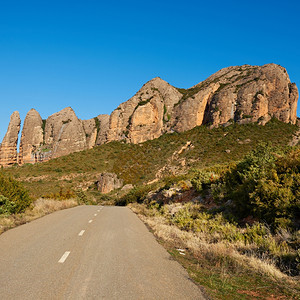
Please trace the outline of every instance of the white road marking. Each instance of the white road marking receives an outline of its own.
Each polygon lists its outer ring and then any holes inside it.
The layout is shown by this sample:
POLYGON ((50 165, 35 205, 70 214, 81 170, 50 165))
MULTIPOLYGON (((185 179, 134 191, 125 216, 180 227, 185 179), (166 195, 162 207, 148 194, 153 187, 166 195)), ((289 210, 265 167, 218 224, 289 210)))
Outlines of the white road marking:
POLYGON ((85 231, 86 230, 81 230, 81 232, 77 235, 82 236, 83 236, 83 235, 85 231))
POLYGON ((100 208, 99 210, 96 211, 99 212, 100 212, 100 208))
POLYGON ((94 214, 94 216, 97 216, 97 214, 94 214))
POLYGON ((70 252, 71 251, 66 251, 63 255, 58 262, 59 263, 64 263, 68 256, 69 256, 70 252))
POLYGON ((89 220, 89 223, 92 223, 93 221, 94 220, 89 220))

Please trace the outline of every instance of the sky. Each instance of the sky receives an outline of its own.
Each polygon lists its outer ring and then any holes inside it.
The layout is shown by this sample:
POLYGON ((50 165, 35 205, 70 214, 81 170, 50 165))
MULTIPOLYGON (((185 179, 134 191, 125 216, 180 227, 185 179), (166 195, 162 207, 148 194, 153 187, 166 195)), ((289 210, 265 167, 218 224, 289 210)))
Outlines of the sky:
MULTIPOLYGON (((101 114, 109 114, 121 103, 133 96, 144 83, 157 76, 177 87, 188 88, 204 80, 209 76, 224 67, 247 64, 260 65, 271 63, 280 64, 286 68, 291 80, 300 88, 300 27, 299 23, 300 1, 296 0, 208 1, 190 1, 162 0, 143 1, 59 0, 27 1, 0 0, 0 142, 5 135, 11 114, 15 110, 19 111, 23 123, 27 112, 34 107, 44 119, 70 105, 80 119, 89 119, 101 114)), ((300 106, 296 113, 300 117, 300 106)))

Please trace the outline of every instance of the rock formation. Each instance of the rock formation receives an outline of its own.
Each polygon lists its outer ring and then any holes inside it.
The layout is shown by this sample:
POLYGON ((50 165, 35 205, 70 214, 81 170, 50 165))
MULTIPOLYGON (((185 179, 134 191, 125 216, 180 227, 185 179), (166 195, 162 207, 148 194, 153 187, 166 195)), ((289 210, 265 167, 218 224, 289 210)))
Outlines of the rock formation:
POLYGON ((86 149, 87 145, 86 140, 86 134, 84 130, 82 122, 78 119, 71 107, 68 107, 52 115, 46 120, 45 131, 45 147, 51 150, 51 158, 55 158, 61 156, 74 152, 80 151, 86 149))
POLYGON ((245 65, 240 67, 231 67, 223 69, 208 78, 208 79, 188 90, 183 90, 183 97, 174 112, 173 126, 175 130, 180 131, 188 130, 198 125, 209 124, 216 126, 235 121, 240 124, 268 120, 272 117, 274 117, 284 122, 296 123, 296 111, 298 95, 298 91, 296 85, 290 82, 287 72, 283 67, 273 64, 269 64, 261 67, 245 65))
POLYGON ((97 189, 102 193, 108 193, 123 186, 123 180, 119 179, 118 178, 116 174, 112 173, 101 173, 97 182, 97 189))
POLYGON ((86 144, 88 149, 90 149, 94 147, 96 142, 97 136, 97 130, 95 118, 91 119, 85 120, 82 120, 82 122, 86 137, 86 144))
MULTIPOLYGON (((139 143, 156 138, 165 133, 175 132, 182 132, 204 124, 214 127, 229 125, 234 122, 241 124, 253 122, 263 125, 273 117, 284 122, 295 124, 297 119, 296 113, 298 96, 297 86, 291 82, 285 69, 277 64, 268 64, 263 66, 253 66, 247 65, 224 68, 200 83, 188 89, 175 88, 161 78, 157 77, 146 83, 132 98, 121 104, 110 115, 101 115, 89 120, 79 120, 72 109, 68 107, 52 115, 43 121, 35 110, 31 110, 26 117, 22 134, 20 149, 20 163, 31 163, 39 161, 43 161, 113 141, 123 141, 133 143, 139 143)), ((17 138, 20 125, 19 114, 15 112, 12 116, 8 130, 1 146, 0 159, 0 164, 7 166, 17 162, 16 153, 17 138)))
POLYGON ((138 143, 159 137, 162 133, 175 131, 182 132, 204 124, 210 124, 215 127, 236 122, 242 124, 253 122, 264 124, 273 117, 285 122, 295 124, 298 93, 296 85, 290 82, 287 72, 283 67, 273 64, 269 64, 260 67, 247 65, 222 69, 205 80, 189 89, 176 89, 160 78, 155 78, 145 84, 137 94, 127 101, 121 104, 110 116, 106 142, 117 140, 124 140, 134 143, 138 143))
POLYGON ((34 163, 39 161, 39 149, 43 144, 44 140, 43 125, 43 121, 39 113, 35 109, 31 109, 27 114, 24 123, 22 131, 20 146, 19 155, 19 164, 28 163, 34 163))
POLYGON ((174 105, 179 101, 182 96, 180 92, 165 81, 157 77, 146 83, 137 94, 127 101, 123 103, 115 110, 112 113, 109 120, 109 128, 107 134, 107 142, 115 140, 126 140, 133 143, 137 143, 156 138, 160 136, 169 129, 169 123, 174 105))
POLYGON ((101 114, 103 115, 98 115, 97 118, 99 122, 98 124, 98 121, 96 125, 97 129, 97 136, 96 145, 100 145, 106 142, 107 140, 107 134, 109 127, 109 122, 110 116, 105 114, 101 114))
POLYGON ((10 122, 6 134, 3 139, 2 143, 0 147, 0 166, 7 167, 13 165, 17 163, 18 157, 17 150, 18 136, 20 129, 21 120, 20 119, 19 112, 15 111, 16 112, 13 112, 10 118, 10 122))

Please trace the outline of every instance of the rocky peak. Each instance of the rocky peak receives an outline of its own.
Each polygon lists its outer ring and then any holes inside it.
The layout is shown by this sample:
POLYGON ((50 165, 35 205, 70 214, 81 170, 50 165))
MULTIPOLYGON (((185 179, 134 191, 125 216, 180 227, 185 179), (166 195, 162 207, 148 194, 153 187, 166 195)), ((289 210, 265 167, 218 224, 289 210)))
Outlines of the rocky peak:
POLYGON ((43 127, 43 122, 41 117, 39 113, 35 109, 31 109, 27 114, 24 123, 22 131, 20 146, 19 157, 19 164, 28 163, 34 163, 38 161, 38 151, 41 145, 43 145, 44 138, 43 127))
POLYGON ((18 135, 20 130, 21 120, 18 111, 14 111, 16 112, 13 112, 10 118, 10 122, 6 133, 3 139, 2 143, 0 147, 0 166, 1 166, 5 167, 10 166, 18 162, 17 147, 18 139, 18 135))
POLYGON ((168 123, 171 118, 172 111, 175 104, 180 100, 181 96, 180 92, 161 78, 157 77, 147 82, 132 98, 123 103, 111 114, 109 122, 109 128, 107 132, 107 141, 118 140, 125 140, 129 142, 137 143, 156 138, 168 130, 168 123))
POLYGON ((45 147, 51 151, 51 158, 53 158, 68 154, 73 152, 80 151, 86 149, 87 144, 86 141, 86 135, 83 126, 82 121, 78 119, 75 113, 71 107, 68 107, 52 115, 46 120, 45 131, 45 147))
POLYGON ((174 129, 178 131, 184 131, 203 124, 211 124, 214 126, 235 122, 242 124, 252 122, 265 122, 274 117, 284 122, 289 122, 295 125, 298 94, 296 85, 291 83, 286 70, 282 67, 275 64, 268 64, 263 66, 251 66, 247 65, 225 68, 211 76, 206 80, 187 90, 183 90, 183 99, 176 108, 174 113, 175 117, 173 124, 174 129))

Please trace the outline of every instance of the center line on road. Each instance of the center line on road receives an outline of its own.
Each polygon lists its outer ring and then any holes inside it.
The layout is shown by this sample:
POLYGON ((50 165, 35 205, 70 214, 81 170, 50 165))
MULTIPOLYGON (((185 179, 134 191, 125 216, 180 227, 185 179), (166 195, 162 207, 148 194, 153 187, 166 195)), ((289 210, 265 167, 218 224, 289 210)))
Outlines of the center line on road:
POLYGON ((94 214, 94 216, 97 216, 97 214, 94 214))
POLYGON ((71 251, 66 251, 63 255, 58 262, 59 263, 64 263, 68 256, 69 256, 70 252, 71 251))
POLYGON ((89 220, 89 223, 92 223, 93 221, 94 220, 89 220))
POLYGON ((77 235, 82 236, 83 236, 83 235, 85 231, 86 230, 81 230, 81 232, 77 235))

